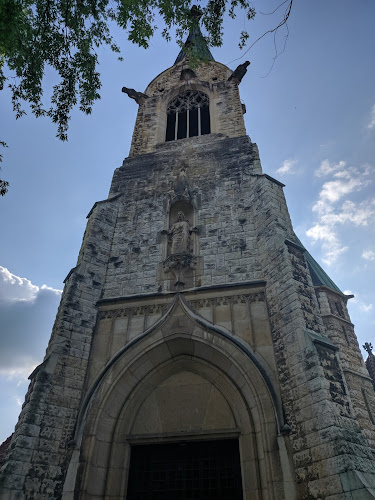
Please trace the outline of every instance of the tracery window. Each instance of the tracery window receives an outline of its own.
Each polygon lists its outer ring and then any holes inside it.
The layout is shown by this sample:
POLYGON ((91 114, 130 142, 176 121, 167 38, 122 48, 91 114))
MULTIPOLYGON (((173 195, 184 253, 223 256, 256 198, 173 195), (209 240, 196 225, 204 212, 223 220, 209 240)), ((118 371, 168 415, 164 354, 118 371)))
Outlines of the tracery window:
POLYGON ((188 90, 173 99, 169 104, 167 110, 167 120, 166 141, 170 141, 179 139, 209 134, 210 132, 209 98, 204 92, 188 90))

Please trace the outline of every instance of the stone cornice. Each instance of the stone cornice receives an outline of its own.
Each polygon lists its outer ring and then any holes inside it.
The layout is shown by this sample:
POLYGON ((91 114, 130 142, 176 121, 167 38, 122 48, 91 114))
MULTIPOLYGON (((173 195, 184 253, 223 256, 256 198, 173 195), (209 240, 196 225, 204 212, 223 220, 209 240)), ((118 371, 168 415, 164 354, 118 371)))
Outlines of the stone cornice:
POLYGON ((325 318, 333 318, 341 321, 353 327, 354 327, 354 324, 344 318, 340 317, 340 316, 330 313, 328 314, 323 314, 320 316, 324 319, 325 318))
POLYGON ((174 291, 163 292, 161 293, 157 292, 153 293, 139 294, 116 297, 112 297, 100 299, 97 303, 98 306, 111 303, 115 303, 123 301, 132 301, 142 299, 149 299, 156 298, 160 299, 176 295, 178 293, 185 295, 192 293, 196 293, 199 294, 200 292, 209 291, 229 290, 237 287, 242 289, 251 287, 265 287, 267 282, 264 280, 252 280, 252 281, 232 283, 221 285, 210 285, 182 290, 178 292, 174 291))

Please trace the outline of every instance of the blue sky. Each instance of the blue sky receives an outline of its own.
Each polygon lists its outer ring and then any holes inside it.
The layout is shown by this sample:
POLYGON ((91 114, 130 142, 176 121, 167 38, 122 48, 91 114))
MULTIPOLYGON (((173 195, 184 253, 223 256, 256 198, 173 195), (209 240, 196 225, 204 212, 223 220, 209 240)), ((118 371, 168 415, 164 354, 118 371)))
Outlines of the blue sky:
MULTIPOLYGON (((248 58, 252 63, 239 89, 247 108, 245 119, 248 135, 258 144, 264 172, 286 183, 285 192, 293 224, 300 239, 341 289, 356 295, 349 302, 349 309, 361 345, 366 341, 375 343, 375 178, 375 67, 373 63, 375 4, 370 0, 316 0, 312 2, 295 2, 289 24, 289 35, 285 51, 277 58, 271 71, 274 54, 274 39, 270 35, 254 46, 241 60, 233 61, 244 54, 237 48, 238 32, 246 24, 250 31, 250 43, 280 19, 258 13, 254 21, 246 23, 241 15, 236 22, 226 21, 223 47, 211 50, 215 59, 233 68, 248 58)), ((11 181, 9 193, 0 202, 1 243, 0 260, 0 442, 12 432, 27 388, 27 376, 43 357, 55 316, 64 279, 76 261, 86 223, 86 216, 95 202, 107 197, 113 171, 128 154, 137 108, 136 103, 120 92, 123 85, 142 91, 157 74, 173 64, 179 50, 174 41, 168 44, 156 36, 148 50, 138 48, 125 41, 119 29, 117 37, 123 48, 124 62, 118 62, 115 55, 100 48, 101 98, 90 117, 74 111, 70 124, 69 141, 62 144, 55 136, 55 128, 47 119, 30 116, 15 121, 7 89, 0 94, 0 138, 8 143, 1 177, 11 181)), ((254 5, 263 12, 270 12, 278 2, 265 0, 254 5)), ((278 32, 277 44, 280 50, 283 46, 286 30, 278 32)), ((53 75, 48 71, 46 85, 53 83, 53 75)))

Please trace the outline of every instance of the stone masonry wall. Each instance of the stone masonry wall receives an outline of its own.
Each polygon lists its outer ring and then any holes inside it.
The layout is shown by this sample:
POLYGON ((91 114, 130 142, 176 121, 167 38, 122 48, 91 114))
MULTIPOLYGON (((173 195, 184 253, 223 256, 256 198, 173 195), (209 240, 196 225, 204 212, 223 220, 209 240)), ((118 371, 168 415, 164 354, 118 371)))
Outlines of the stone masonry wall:
POLYGON ((186 184, 197 204, 198 248, 202 263, 201 269, 196 273, 194 286, 199 286, 256 279, 261 274, 256 261, 256 246, 253 221, 249 216, 250 207, 248 198, 254 173, 261 173, 256 145, 252 144, 247 137, 215 140, 211 135, 163 144, 157 153, 136 157, 126 160, 123 167, 116 170, 110 194, 124 192, 114 237, 104 294, 105 298, 170 289, 170 280, 158 274, 158 266, 166 258, 162 251, 166 236, 161 234, 168 226, 169 221, 166 207, 169 201, 176 196, 181 168, 186 168, 186 184))
POLYGON ((349 491, 358 491, 356 498, 371 498, 371 493, 364 485, 371 475, 373 482, 374 466, 369 445, 363 436, 356 420, 336 346, 330 343, 327 337, 309 272, 304 256, 304 249, 296 245, 281 187, 263 177, 258 179, 258 188, 252 193, 256 224, 260 266, 267 283, 266 290, 283 402, 287 421, 292 429, 290 436, 297 481, 299 498, 323 498, 331 500, 340 500, 349 491), (360 481, 357 474, 362 474, 360 481))
POLYGON ((363 434, 369 441, 372 448, 375 448, 375 393, 373 389, 372 381, 367 371, 358 343, 354 330, 354 325, 351 323, 347 308, 347 303, 348 297, 332 290, 326 287, 316 287, 316 291, 322 316, 326 329, 327 335, 334 345, 338 347, 340 360, 345 376, 346 381, 351 400, 353 404, 353 412, 355 417, 359 423, 363 434))
POLYGON ((194 70, 197 76, 188 80, 181 80, 181 72, 185 69, 190 69, 189 63, 185 60, 170 68, 154 79, 144 92, 149 98, 141 99, 133 135, 130 156, 153 152, 157 144, 164 143, 166 131, 166 111, 169 101, 184 89, 201 90, 207 94, 210 100, 210 110, 211 132, 217 134, 221 137, 240 137, 246 134, 243 117, 243 112, 238 90, 238 86, 233 80, 227 81, 232 72, 225 65, 215 62, 204 63, 194 70))
POLYGON ((44 362, 31 375, 31 382, 11 444, 8 458, 1 471, 0 500, 21 499, 34 499, 43 500, 60 498, 65 477, 71 454, 70 445, 73 436, 81 398, 97 311, 95 305, 101 295, 117 213, 116 200, 100 204, 93 210, 89 220, 77 266, 68 276, 44 362))
MULTIPOLYGON (((116 171, 111 193, 125 191, 124 201, 136 190, 136 203, 124 204, 120 210, 112 251, 114 259, 132 262, 133 266, 120 265, 108 271, 104 294, 105 298, 131 294, 170 290, 170 280, 161 280, 158 265, 164 258, 162 232, 168 225, 167 209, 168 201, 176 197, 182 169, 187 189, 196 205, 200 257, 203 265, 196 272, 194 286, 219 284, 258 279, 267 279, 266 290, 281 392, 287 420, 292 429, 290 439, 297 476, 300 498, 319 498, 323 494, 331 500, 341 499, 347 488, 353 488, 367 496, 364 484, 353 480, 350 471, 357 471, 365 475, 374 473, 371 450, 356 420, 360 405, 355 412, 336 345, 327 337, 316 294, 302 248, 296 242, 281 185, 261 173, 256 148, 245 138, 217 138, 211 135, 162 144, 154 154, 138 156, 125 161, 123 167, 116 171)), ((373 425, 367 416, 366 424, 373 425)))

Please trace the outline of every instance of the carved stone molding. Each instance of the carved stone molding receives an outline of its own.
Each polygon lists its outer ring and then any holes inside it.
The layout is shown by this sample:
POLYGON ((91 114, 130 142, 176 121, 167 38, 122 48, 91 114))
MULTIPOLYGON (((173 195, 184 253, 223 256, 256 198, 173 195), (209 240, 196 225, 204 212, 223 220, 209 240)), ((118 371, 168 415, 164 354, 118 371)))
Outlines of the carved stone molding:
POLYGON ((133 307, 112 309, 99 311, 98 318, 100 320, 105 319, 109 319, 125 317, 137 316, 144 316, 152 314, 163 314, 168 306, 165 304, 157 304, 153 305, 149 305, 133 307))
POLYGON ((176 281, 174 286, 182 288, 185 285, 184 276, 186 270, 192 270, 197 269, 198 265, 198 257, 187 253, 183 253, 179 254, 173 254, 168 257, 163 263, 163 269, 164 273, 173 273, 176 281))
POLYGON ((265 298, 265 295, 263 291, 247 294, 242 294, 226 297, 203 298, 198 300, 188 301, 194 309, 200 309, 200 308, 226 305, 230 305, 242 303, 249 304, 255 302, 264 302, 265 298))

